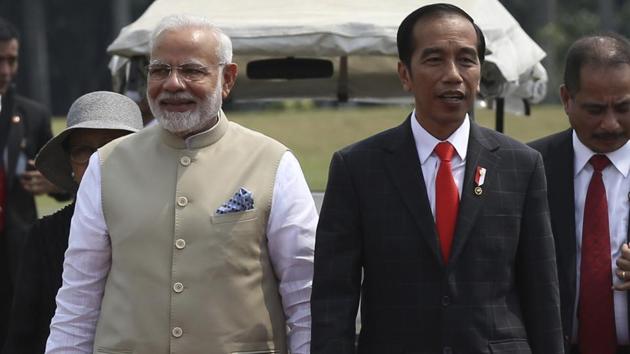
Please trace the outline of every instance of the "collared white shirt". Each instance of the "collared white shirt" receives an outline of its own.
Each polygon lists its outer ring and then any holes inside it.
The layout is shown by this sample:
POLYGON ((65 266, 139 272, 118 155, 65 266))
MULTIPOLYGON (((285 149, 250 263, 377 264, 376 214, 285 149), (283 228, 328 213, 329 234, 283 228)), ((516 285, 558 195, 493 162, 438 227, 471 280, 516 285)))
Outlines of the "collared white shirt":
MULTIPOLYGON (((106 280, 111 264, 111 249, 109 236, 103 213, 101 201, 101 178, 99 158, 97 151, 90 159, 89 165, 78 190, 76 207, 72 220, 68 247, 65 256, 62 287, 57 296, 57 309, 51 324, 51 333, 47 342, 46 354, 92 353, 94 337, 106 280)), ((318 217, 313 199, 297 160, 292 153, 286 152, 282 157, 276 175, 267 230, 268 248, 275 273, 279 280, 279 289, 289 329, 288 344, 292 354, 306 354, 310 352, 310 329, 311 325, 310 298, 312 285, 315 233, 318 217)))
MULTIPOLYGON (((435 182, 440 162, 439 158, 434 151, 435 146, 442 141, 440 141, 424 129, 419 123, 416 116, 415 109, 411 117, 411 124, 412 132, 421 166, 431 210, 435 219, 435 182)), ((457 186, 460 199, 461 197, 465 171, 466 156, 470 131, 470 123, 469 118, 467 115, 460 126, 446 140, 454 146, 456 152, 453 156, 451 162, 451 166, 453 177, 457 186)))
MULTIPOLYGON (((628 233, 630 185, 630 141, 614 152, 605 154, 612 163, 602 171, 602 175, 607 197, 611 252, 611 268, 613 276, 613 285, 623 282, 615 276, 616 260, 621 254, 620 250, 623 243, 627 242, 628 233)), ((574 153, 574 181, 575 219, 577 248, 576 261, 577 282, 574 315, 573 338, 577 340, 578 326, 577 312, 578 306, 580 282, 581 249, 582 241, 584 207, 587 191, 593 172, 593 168, 588 162, 595 153, 581 142, 574 131, 572 136, 574 153)), ((627 291, 614 291, 614 304, 615 320, 618 344, 623 345, 630 344, 628 336, 627 291)))

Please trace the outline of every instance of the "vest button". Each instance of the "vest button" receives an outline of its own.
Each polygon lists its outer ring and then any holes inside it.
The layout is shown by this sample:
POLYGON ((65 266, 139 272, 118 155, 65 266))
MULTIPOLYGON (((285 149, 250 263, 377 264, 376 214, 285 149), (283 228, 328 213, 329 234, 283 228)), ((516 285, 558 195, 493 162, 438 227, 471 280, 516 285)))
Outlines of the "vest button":
POLYGON ((181 207, 185 207, 188 203, 188 199, 186 198, 187 197, 181 196, 177 198, 177 205, 181 207))
POLYGON ((178 338, 182 336, 183 335, 183 331, 182 328, 178 327, 174 327, 172 330, 172 333, 173 337, 178 338))
POLYGON ((191 158, 188 156, 182 156, 180 159, 180 161, 181 165, 185 166, 189 166, 191 162, 191 158))
POLYGON ((177 239, 175 242, 175 246, 176 248, 181 250, 181 249, 185 248, 186 244, 186 241, 183 239, 177 239))
POLYGON ((181 293, 184 289, 183 283, 177 282, 173 284, 173 290, 177 293, 181 293))

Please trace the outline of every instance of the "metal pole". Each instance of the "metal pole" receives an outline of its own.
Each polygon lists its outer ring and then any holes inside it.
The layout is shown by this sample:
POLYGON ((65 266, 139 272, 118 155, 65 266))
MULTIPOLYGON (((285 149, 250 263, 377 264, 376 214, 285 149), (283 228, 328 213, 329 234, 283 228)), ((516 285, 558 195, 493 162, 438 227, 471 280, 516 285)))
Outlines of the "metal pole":
POLYGON ((20 55, 24 61, 24 67, 20 68, 20 75, 26 76, 27 88, 18 88, 18 90, 48 107, 51 108, 51 100, 48 51, 45 6, 44 0, 23 0, 21 3, 21 15, 23 20, 24 28, 20 44, 20 55))
POLYGON ((348 56, 341 56, 339 63, 338 85, 337 98, 339 103, 344 103, 348 102, 349 97, 348 78, 348 56))
POLYGON ((496 100, 495 114, 496 114, 495 130, 502 133, 504 132, 504 98, 499 96, 496 100))
POLYGON ((112 20, 112 26, 113 34, 117 34, 122 28, 132 22, 131 2, 124 0, 114 0, 111 2, 112 20))

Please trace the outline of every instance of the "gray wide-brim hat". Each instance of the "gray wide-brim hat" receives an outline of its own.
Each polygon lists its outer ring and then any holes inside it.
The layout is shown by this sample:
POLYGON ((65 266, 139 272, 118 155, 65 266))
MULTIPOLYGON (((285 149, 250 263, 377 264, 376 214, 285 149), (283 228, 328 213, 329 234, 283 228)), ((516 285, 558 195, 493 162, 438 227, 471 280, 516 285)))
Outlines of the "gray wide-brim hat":
POLYGON ((67 127, 60 133, 45 144, 37 155, 35 163, 37 169, 50 181, 57 186, 69 192, 75 193, 78 186, 72 177, 72 172, 69 155, 65 150, 63 145, 65 140, 74 129, 106 129, 136 132, 143 128, 142 116, 138 105, 128 97, 117 93, 104 91, 96 91, 82 96, 75 100, 69 110, 67 118, 67 127))

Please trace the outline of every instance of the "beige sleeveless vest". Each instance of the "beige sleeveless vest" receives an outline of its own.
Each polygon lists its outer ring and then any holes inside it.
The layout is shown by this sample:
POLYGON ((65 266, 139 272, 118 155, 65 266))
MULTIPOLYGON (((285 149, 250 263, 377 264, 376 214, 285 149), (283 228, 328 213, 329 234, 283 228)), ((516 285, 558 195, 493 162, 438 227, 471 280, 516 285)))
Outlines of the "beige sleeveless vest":
POLYGON ((286 325, 277 283, 267 249, 266 231, 277 167, 286 148, 272 139, 228 121, 221 112, 218 124, 208 131, 190 138, 186 142, 157 126, 116 141, 100 149, 102 184, 102 202, 105 219, 111 237, 112 265, 107 280, 95 337, 94 353, 163 354, 286 353, 286 325), (253 193, 253 210, 218 215, 217 209, 230 199, 242 187, 253 193))

